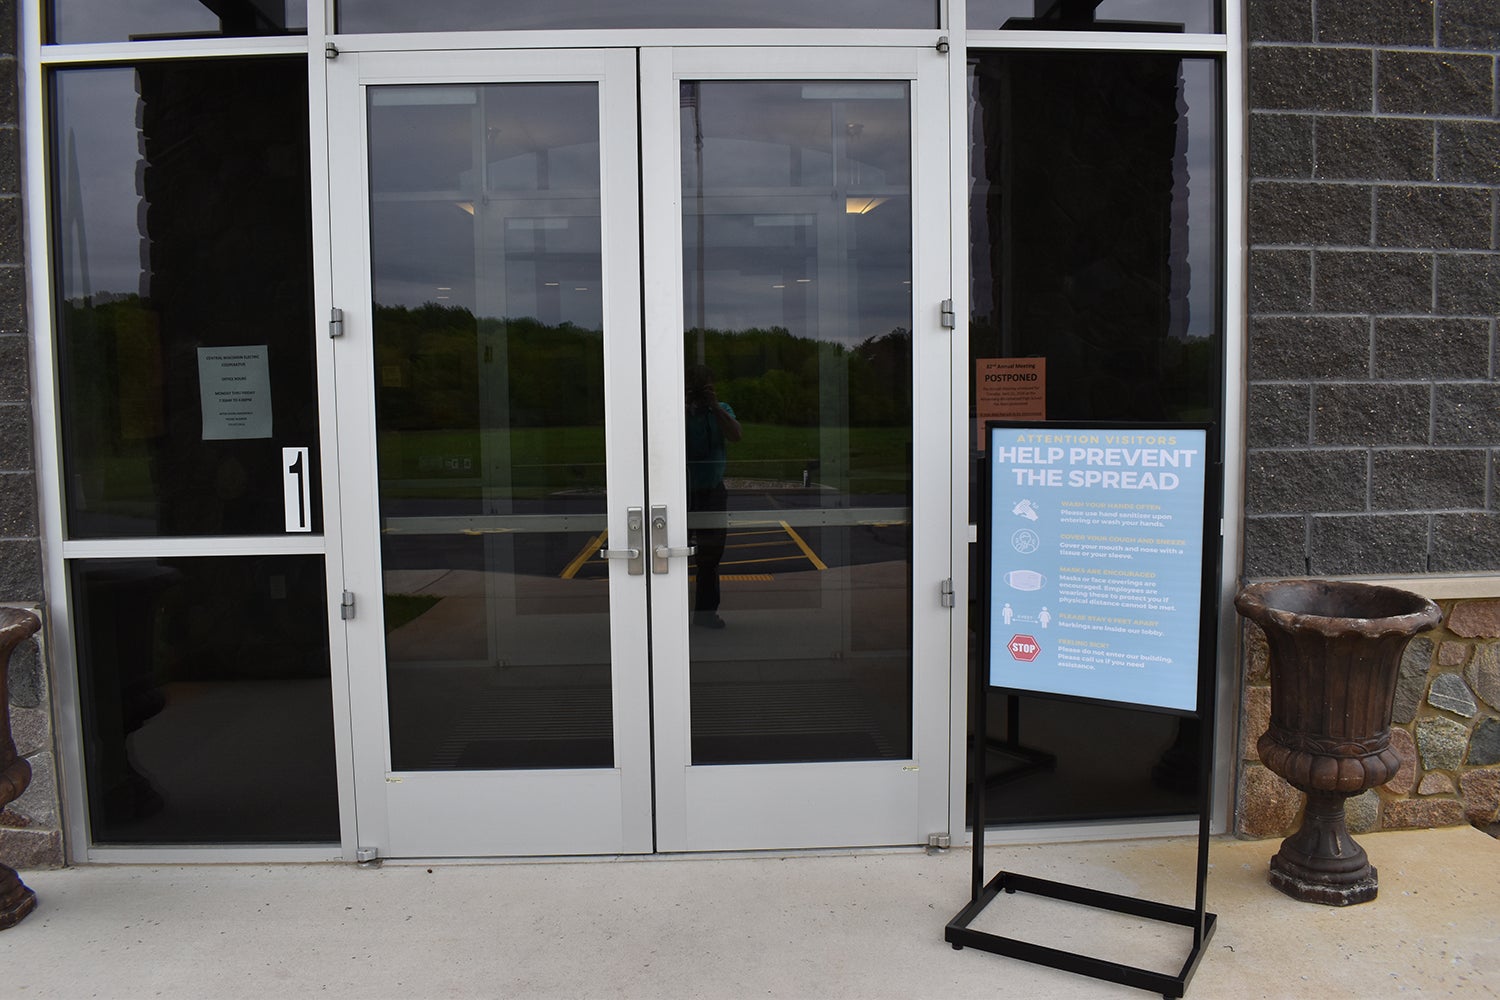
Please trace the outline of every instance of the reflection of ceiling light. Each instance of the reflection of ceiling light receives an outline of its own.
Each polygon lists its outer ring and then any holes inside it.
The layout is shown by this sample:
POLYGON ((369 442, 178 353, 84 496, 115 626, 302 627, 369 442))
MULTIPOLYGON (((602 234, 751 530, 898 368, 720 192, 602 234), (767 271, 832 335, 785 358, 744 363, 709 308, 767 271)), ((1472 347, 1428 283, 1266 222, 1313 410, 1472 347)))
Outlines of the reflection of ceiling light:
POLYGON ((506 229, 516 231, 555 230, 568 230, 570 221, 566 218, 546 217, 544 218, 514 218, 506 220, 506 229))
POLYGON ((810 283, 812 279, 806 278, 799 278, 801 279, 796 279, 796 283, 801 284, 810 283))
POLYGON ((849 196, 846 200, 846 214, 862 215, 867 214, 890 199, 884 197, 862 196, 849 196))
POLYGON ((783 284, 773 284, 771 287, 774 289, 784 289, 786 286, 783 284))
POLYGON ((806 100, 903 100, 907 97, 906 83, 851 82, 805 83, 801 89, 801 97, 806 100))
POLYGON ((550 282, 545 282, 544 285, 546 287, 559 287, 559 282, 552 281, 550 282))
POLYGON ((471 216, 475 216, 475 207, 473 203, 474 202, 467 201, 455 203, 458 208, 471 216))
POLYGON ((370 105, 376 107, 427 107, 476 105, 478 101, 477 89, 471 86, 446 86, 420 85, 416 86, 383 86, 370 88, 370 105))
POLYGON ((589 290, 587 287, 576 286, 573 291, 585 292, 589 290))
POLYGON ((453 287, 449 286, 437 286, 437 291, 451 291, 453 287))

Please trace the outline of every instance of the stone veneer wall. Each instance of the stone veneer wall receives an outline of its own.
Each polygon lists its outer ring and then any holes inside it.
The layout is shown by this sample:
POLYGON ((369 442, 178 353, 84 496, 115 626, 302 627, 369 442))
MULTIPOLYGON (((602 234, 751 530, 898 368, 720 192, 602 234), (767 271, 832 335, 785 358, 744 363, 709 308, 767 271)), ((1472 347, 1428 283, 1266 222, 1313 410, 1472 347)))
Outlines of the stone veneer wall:
MULTIPOLYGON (((14 0, 0 0, 0 602, 36 610, 44 602, 32 431, 22 207, 18 97, 17 20, 14 0)), ((8 677, 13 735, 19 753, 31 761, 32 784, 24 796, 0 812, 0 861, 21 868, 61 864, 64 860, 44 649, 35 639, 23 643, 12 658, 8 677)))
MULTIPOLYGON (((1393 716, 1392 741, 1403 762, 1400 772, 1385 785, 1348 800, 1346 820, 1354 832, 1470 824, 1500 836, 1500 599, 1438 601, 1445 614, 1441 627, 1411 640, 1401 665, 1393 716)), ((1242 769, 1236 831, 1247 837, 1285 837, 1298 827, 1305 797, 1260 763, 1255 743, 1269 726, 1270 692, 1266 642, 1257 625, 1244 624, 1247 675, 1241 732, 1242 769)))
MULTIPOLYGON (((1313 575, 1500 574, 1500 360, 1497 356, 1500 275, 1500 3, 1495 0, 1248 0, 1250 312, 1249 316, 1245 575, 1251 579, 1313 575)), ((1411 643, 1403 668, 1395 740, 1409 766, 1391 783, 1354 801, 1350 820, 1360 829, 1496 822, 1500 753, 1500 602, 1450 600, 1443 628, 1411 643)), ((1257 762, 1254 744, 1268 720, 1264 638, 1247 625, 1243 743, 1236 829, 1247 836, 1283 835, 1295 827, 1303 798, 1257 762)))

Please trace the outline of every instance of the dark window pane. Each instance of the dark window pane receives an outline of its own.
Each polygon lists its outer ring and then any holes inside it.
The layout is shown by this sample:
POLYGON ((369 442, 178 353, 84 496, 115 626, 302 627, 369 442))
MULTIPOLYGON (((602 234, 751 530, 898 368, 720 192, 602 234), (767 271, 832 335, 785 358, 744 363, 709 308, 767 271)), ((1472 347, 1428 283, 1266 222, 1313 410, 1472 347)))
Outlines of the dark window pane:
POLYGON ((725 0, 645 0, 631 3, 573 0, 537 3, 532 0, 437 0, 419 5, 406 0, 338 0, 338 30, 344 33, 508 29, 691 28, 936 28, 939 23, 938 4, 932 0, 824 0, 813 4, 800 0, 769 0, 755 5, 725 0))
POLYGON ((1046 358, 1046 417, 1055 420, 1217 421, 1221 402, 1220 367, 1221 268, 1217 65, 1210 59, 1146 53, 1017 53, 988 53, 971 64, 971 180, 972 358, 1039 357, 1046 358))
POLYGON ((329 842, 339 838, 324 568, 321 556, 272 556, 80 561, 70 564, 91 833, 97 844, 329 842))
POLYGON ((1200 730, 1196 720, 1128 708, 1028 696, 992 689, 988 693, 985 779, 987 824, 1066 822, 1182 816, 1196 813, 1200 730))
POLYGON ((282 471, 283 447, 309 447, 313 531, 321 530, 312 294, 306 65, 300 58, 143 63, 135 67, 67 70, 55 76, 54 218, 57 231, 57 320, 68 530, 70 537, 260 534, 288 530, 282 471))
MULTIPOLYGON (((1056 420, 1220 422, 1222 411, 1222 273, 1218 65, 1211 59, 1147 53, 996 52, 971 60, 971 372, 979 358, 1045 358, 1047 417, 1056 420)), ((988 797, 989 822, 1063 821, 1193 811, 1197 739, 1172 716, 996 693, 991 696, 988 775, 996 791, 988 797), (1109 734, 1080 742, 1079 732, 1109 734)), ((981 456, 971 427, 970 490, 973 498, 981 456)), ((972 386, 970 416, 978 420, 972 386)))
POLYGON ((306 33, 306 0, 218 0, 212 3, 201 0, 51 0, 48 39, 52 43, 77 43, 167 38, 240 37, 306 33))
POLYGON ((1221 0, 1065 0, 970 0, 968 8, 968 27, 972 29, 1146 31, 1209 33, 1219 31, 1221 0))

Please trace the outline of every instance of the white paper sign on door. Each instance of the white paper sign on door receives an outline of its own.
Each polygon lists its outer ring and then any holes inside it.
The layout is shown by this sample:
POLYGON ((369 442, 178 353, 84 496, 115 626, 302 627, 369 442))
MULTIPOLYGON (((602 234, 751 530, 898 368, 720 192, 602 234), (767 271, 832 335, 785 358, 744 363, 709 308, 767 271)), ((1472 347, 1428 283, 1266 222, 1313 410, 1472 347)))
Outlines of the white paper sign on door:
POLYGON ((287 532, 311 532, 310 500, 309 449, 305 447, 283 447, 282 452, 282 463, 286 528, 287 532))
POLYGON ((198 348, 203 440, 215 440, 268 438, 272 436, 272 407, 267 345, 219 348, 198 348))

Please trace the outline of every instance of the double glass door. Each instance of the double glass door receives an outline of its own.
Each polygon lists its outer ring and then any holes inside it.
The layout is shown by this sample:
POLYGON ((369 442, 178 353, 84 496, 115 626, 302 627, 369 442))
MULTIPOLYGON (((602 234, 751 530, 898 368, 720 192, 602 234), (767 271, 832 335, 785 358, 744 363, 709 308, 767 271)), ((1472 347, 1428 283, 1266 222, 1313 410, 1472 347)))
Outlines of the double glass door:
POLYGON ((939 589, 950 573, 949 348, 938 305, 948 294, 946 61, 929 50, 622 50, 412 53, 344 52, 329 63, 334 303, 343 313, 336 355, 352 746, 358 844, 388 856, 560 855, 918 843, 948 825, 949 631, 939 589))

